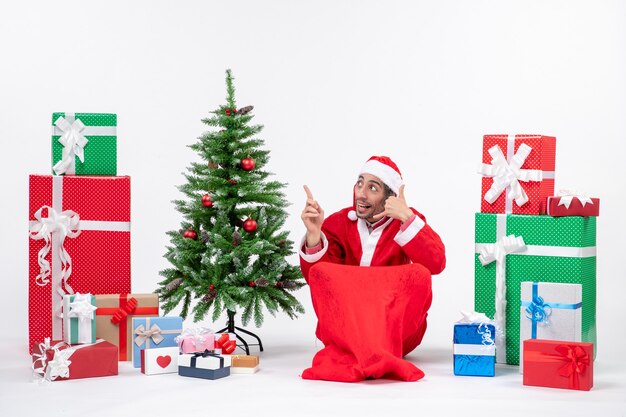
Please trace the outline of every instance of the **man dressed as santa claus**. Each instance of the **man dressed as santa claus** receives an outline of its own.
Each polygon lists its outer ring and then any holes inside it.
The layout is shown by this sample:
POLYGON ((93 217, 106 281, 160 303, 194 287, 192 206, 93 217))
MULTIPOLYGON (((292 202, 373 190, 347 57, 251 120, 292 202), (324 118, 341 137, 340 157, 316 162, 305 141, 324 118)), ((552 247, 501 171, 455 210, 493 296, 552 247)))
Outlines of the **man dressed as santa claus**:
MULTIPOLYGON (((362 328, 369 323, 355 323, 353 330, 347 329, 345 323, 331 336, 339 309, 345 308, 348 316, 355 317, 355 311, 361 309, 368 315, 374 306, 365 306, 354 289, 363 281, 356 278, 354 287, 331 290, 328 283, 315 299, 318 288, 309 279, 312 266, 324 263, 370 267, 421 264, 417 287, 409 288, 416 279, 402 289, 390 293, 392 298, 403 298, 382 306, 381 310, 398 317, 379 318, 382 331, 386 331, 384 321, 404 320, 403 328, 399 330, 399 340, 394 342, 401 349, 391 356, 401 357, 412 351, 421 341, 426 329, 426 318, 432 297, 430 276, 442 272, 445 266, 445 248, 438 234, 427 224, 424 216, 408 205, 405 199, 402 176, 396 164, 387 156, 373 156, 362 166, 354 187, 353 206, 345 208, 325 218, 322 208, 306 185, 307 202, 301 216, 307 232, 299 248, 301 270, 304 277, 311 286, 314 306, 319 319, 317 335, 326 345, 326 349, 317 353, 312 368, 303 372, 303 378, 354 381, 384 375, 390 365, 394 370, 390 371, 399 379, 414 380, 421 378, 424 373, 400 358, 374 359, 376 363, 365 370, 360 363, 384 356, 364 345, 362 328), (359 352, 352 352, 349 358, 339 358, 353 339, 360 339, 359 352), (359 356, 367 357, 340 371, 338 366, 359 356), (340 342, 343 347, 336 349, 332 344, 338 336, 347 339, 340 342), (332 309, 331 320, 322 321, 327 311, 332 309), (346 332, 355 334, 347 338, 346 332)), ((350 271, 340 270, 330 284, 339 283, 360 274, 364 276, 367 272, 358 268, 350 271)), ((388 285, 401 281, 392 279, 388 285)))

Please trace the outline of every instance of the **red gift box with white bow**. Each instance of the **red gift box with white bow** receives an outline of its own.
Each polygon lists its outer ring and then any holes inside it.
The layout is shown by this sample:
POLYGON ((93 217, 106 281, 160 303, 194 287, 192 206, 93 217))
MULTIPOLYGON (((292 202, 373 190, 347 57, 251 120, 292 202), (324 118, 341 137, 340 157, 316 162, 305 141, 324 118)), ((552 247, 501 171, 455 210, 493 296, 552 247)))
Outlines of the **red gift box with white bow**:
POLYGON ((53 341, 63 339, 61 311, 63 295, 77 292, 95 294, 130 293, 130 177, 65 176, 31 175, 29 179, 29 301, 29 345, 42 342, 45 337, 52 336, 53 341))
POLYGON ((599 216, 600 199, 587 197, 588 196, 575 192, 561 191, 559 195, 547 197, 546 208, 546 214, 554 217, 575 216, 599 216))
POLYGON ((593 343, 534 339, 528 339, 523 342, 523 384, 527 385, 589 391, 593 385, 593 343))
POLYGON ((555 137, 539 135, 483 135, 483 162, 478 171, 482 175, 481 212, 486 213, 526 214, 537 215, 545 211, 545 202, 547 197, 554 195, 554 184, 556 141, 555 137))
POLYGON ((51 341, 47 337, 43 342, 34 344, 32 348, 33 370, 39 379, 50 381, 118 375, 118 352, 117 347, 106 341, 99 339, 93 344, 70 345, 62 341, 51 341))

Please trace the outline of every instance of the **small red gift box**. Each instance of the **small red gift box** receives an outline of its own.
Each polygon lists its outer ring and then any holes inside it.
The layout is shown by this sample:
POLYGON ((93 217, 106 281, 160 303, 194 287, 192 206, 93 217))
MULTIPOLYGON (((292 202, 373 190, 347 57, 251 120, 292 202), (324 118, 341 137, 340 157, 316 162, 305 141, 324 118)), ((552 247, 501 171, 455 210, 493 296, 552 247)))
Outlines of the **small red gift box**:
POLYGON ((527 385, 589 391, 593 385, 593 343, 581 342, 559 341, 535 339, 528 339, 523 342, 523 384, 527 385))
POLYGON ((75 292, 96 294, 111 293, 130 293, 130 177, 65 176, 31 175, 29 181, 29 212, 30 228, 29 251, 29 345, 42 342, 46 336, 58 341, 63 338, 61 311, 63 294, 71 294, 75 292))
POLYGON ((567 195, 562 195, 547 197, 546 210, 546 214, 554 217, 575 216, 599 216, 599 210, 600 200, 597 198, 590 198, 582 195, 566 194, 567 195))
POLYGON ((42 343, 34 344, 32 349, 33 355, 33 370, 44 379, 51 381, 118 375, 118 350, 116 346, 99 338, 95 344, 69 345, 61 341, 52 341, 46 340, 42 343))
POLYGON ((483 175, 482 184, 481 213, 490 213, 525 214, 537 215, 545 211, 545 202, 547 197, 554 195, 554 182, 556 138, 542 135, 485 135, 483 139, 483 163, 478 172, 483 175))

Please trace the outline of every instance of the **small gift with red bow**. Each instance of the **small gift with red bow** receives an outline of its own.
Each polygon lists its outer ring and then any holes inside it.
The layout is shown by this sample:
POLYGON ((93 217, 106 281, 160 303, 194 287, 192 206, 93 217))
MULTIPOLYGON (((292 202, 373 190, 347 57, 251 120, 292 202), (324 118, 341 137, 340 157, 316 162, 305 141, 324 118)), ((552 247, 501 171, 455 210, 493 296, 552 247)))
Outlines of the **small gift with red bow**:
POLYGON ((235 350, 237 346, 236 343, 236 335, 231 333, 224 333, 220 334, 215 334, 215 342, 214 349, 215 353, 222 354, 232 354, 235 350))
POLYGON ((554 217, 573 216, 599 216, 600 199, 596 198, 591 198, 580 192, 568 190, 560 190, 558 194, 559 195, 547 197, 546 208, 546 214, 554 217))
POLYGON ((524 352, 523 357, 524 368, 523 385, 559 388, 589 391, 593 386, 593 351, 594 347, 592 343, 582 342, 556 341, 535 339, 524 340, 523 347, 524 352))
POLYGON ((141 350, 154 348, 173 347, 178 347, 176 341, 176 337, 180 335, 182 331, 183 320, 181 317, 173 316, 171 317, 133 317, 132 323, 133 335, 133 365, 136 369, 141 367, 141 350))
POLYGON ((118 352, 117 347, 106 341, 99 339, 94 344, 70 345, 62 341, 52 341, 47 337, 42 343, 35 344, 32 349, 33 364, 32 368, 37 379, 44 381, 51 381, 118 375, 118 352))
POLYGON ((190 353, 203 352, 206 350, 212 351, 215 347, 215 334, 208 328, 201 327, 199 328, 187 328, 175 339, 182 353, 190 353))

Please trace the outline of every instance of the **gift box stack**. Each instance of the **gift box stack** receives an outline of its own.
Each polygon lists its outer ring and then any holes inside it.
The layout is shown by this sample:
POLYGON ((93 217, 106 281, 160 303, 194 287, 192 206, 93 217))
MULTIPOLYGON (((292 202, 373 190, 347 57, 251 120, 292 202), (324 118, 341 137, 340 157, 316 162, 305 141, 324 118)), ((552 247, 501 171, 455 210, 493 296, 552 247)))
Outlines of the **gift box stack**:
POLYGON ((33 357, 33 370, 47 380, 71 379, 118 374, 118 361, 128 361, 135 355, 134 366, 139 367, 141 349, 157 346, 177 346, 174 339, 182 330, 182 319, 178 317, 158 317, 158 296, 154 294, 131 294, 130 251, 130 177, 117 175, 117 118, 116 114, 86 113, 53 113, 52 120, 52 175, 31 175, 29 179, 29 343, 33 357))
POLYGON ((485 135, 483 139, 483 163, 479 170, 482 175, 481 211, 475 215, 475 310, 483 312, 494 321, 496 332, 496 362, 516 365, 523 363, 524 384, 585 389, 590 384, 578 381, 592 377, 593 347, 596 342, 596 218, 599 208, 599 200, 569 193, 554 194, 556 138, 542 135, 485 135), (543 365, 535 365, 536 360, 543 361, 543 365), (549 379, 546 374, 557 374, 549 379), (571 362, 577 356, 579 361, 571 362))

